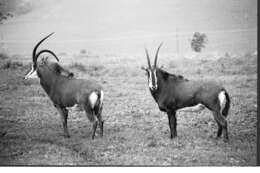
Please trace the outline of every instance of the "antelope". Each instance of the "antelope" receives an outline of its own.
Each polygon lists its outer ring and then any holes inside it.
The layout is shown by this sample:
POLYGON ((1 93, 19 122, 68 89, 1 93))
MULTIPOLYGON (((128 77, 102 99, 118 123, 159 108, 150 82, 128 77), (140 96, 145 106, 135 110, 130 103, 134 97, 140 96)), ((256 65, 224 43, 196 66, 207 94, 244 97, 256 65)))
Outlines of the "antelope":
POLYGON ((99 126, 100 130, 100 134, 102 138, 103 135, 103 126, 104 122, 101 115, 103 106, 103 100, 104 94, 101 86, 92 80, 78 79, 74 78, 74 74, 65 69, 57 63, 48 61, 48 59, 43 59, 41 63, 38 63, 37 60, 40 55, 44 53, 48 53, 55 57, 58 62, 59 60, 55 53, 48 49, 44 49, 36 53, 38 48, 40 44, 54 33, 51 33, 38 42, 34 48, 32 54, 32 64, 30 72, 25 75, 24 79, 26 80, 30 78, 40 78, 40 84, 49 97, 52 102, 54 106, 58 111, 61 117, 65 137, 70 137, 69 132, 67 126, 68 110, 67 108, 75 106, 79 106, 83 108, 88 118, 92 124, 92 139, 94 139, 97 126, 99 126))
POLYGON ((184 110, 190 107, 192 107, 197 111, 204 109, 205 107, 212 111, 213 116, 218 125, 218 129, 216 138, 221 137, 223 130, 224 141, 227 142, 228 140, 228 133, 227 122, 226 118, 230 107, 230 98, 228 93, 224 87, 220 85, 215 82, 209 81, 195 81, 186 79, 182 76, 169 73, 161 68, 158 68, 157 65, 158 54, 162 44, 157 48, 153 66, 151 66, 149 54, 147 49, 145 47, 146 56, 148 64, 148 68, 140 67, 145 70, 148 78, 148 85, 152 96, 158 105, 160 111, 167 113, 168 117, 170 132, 170 139, 177 137, 177 128, 176 110, 184 110))

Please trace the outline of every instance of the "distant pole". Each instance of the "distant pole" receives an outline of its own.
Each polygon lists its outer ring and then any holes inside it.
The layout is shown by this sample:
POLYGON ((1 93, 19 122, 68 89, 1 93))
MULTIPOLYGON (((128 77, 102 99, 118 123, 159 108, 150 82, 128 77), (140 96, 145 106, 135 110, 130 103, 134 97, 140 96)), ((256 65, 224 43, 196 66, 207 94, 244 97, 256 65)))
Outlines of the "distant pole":
POLYGON ((176 26, 176 51, 179 56, 179 43, 178 32, 178 28, 176 26))

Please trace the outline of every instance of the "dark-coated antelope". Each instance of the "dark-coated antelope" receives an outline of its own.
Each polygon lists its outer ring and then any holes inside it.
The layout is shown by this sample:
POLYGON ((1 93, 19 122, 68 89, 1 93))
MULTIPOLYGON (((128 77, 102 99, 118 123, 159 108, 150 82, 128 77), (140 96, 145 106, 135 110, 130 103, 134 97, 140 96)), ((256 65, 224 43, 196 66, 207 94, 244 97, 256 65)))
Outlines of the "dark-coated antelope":
POLYGON ((38 57, 43 53, 49 53, 55 57, 59 61, 56 55, 52 51, 45 49, 40 51, 36 53, 38 46, 45 40, 53 34, 53 32, 47 36, 37 43, 33 50, 32 57, 32 70, 23 78, 26 79, 36 77, 38 76, 40 79, 40 83, 42 87, 48 95, 51 100, 58 111, 60 113, 63 125, 65 137, 69 137, 69 134, 67 126, 68 110, 67 108, 76 105, 83 107, 86 113, 88 118, 92 123, 92 139, 94 139, 97 126, 99 126, 101 136, 103 136, 103 124, 104 122, 101 115, 102 111, 104 93, 103 95, 102 87, 94 81, 90 80, 80 79, 73 78, 73 74, 61 67, 58 63, 54 63, 49 61, 45 59, 40 63, 37 62, 38 57))
POLYGON ((169 122, 170 132, 170 137, 173 138, 177 136, 177 132, 176 128, 177 124, 176 115, 176 111, 187 107, 191 107, 197 105, 198 109, 203 109, 204 106, 211 110, 216 121, 218 125, 217 137, 220 137, 223 130, 224 141, 228 141, 228 131, 226 118, 230 107, 230 99, 228 94, 224 87, 213 82, 207 81, 194 81, 186 79, 182 76, 171 74, 158 67, 157 66, 158 53, 162 44, 158 48, 155 57, 154 64, 155 65, 151 66, 149 55, 147 49, 145 49, 148 63, 148 67, 146 68, 142 67, 142 69, 146 71, 148 78, 148 85, 151 93, 154 99, 157 103, 160 110, 167 113, 169 122))

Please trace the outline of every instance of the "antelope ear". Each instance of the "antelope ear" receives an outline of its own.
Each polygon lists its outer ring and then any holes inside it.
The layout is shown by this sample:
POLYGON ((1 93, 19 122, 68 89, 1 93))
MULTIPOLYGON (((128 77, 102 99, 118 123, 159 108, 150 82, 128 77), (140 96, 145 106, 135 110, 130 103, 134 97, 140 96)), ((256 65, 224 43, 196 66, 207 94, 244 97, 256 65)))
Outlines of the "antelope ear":
POLYGON ((147 71, 147 67, 146 69, 143 65, 141 68, 142 70, 147 71))
POLYGON ((48 57, 42 57, 41 60, 41 64, 46 64, 48 60, 48 57))

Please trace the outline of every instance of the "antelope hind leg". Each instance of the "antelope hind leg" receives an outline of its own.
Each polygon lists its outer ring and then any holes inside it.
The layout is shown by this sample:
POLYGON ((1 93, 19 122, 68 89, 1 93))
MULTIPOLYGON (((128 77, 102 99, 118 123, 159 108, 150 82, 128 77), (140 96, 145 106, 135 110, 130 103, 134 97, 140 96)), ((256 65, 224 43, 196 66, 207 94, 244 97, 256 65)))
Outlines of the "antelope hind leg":
POLYGON ((103 136, 103 128, 104 122, 102 118, 102 114, 101 116, 102 112, 102 107, 101 107, 98 112, 97 114, 98 124, 98 125, 100 129, 100 134, 102 138, 103 136))
POLYGON ((220 137, 223 131, 224 141, 224 142, 228 142, 229 139, 228 134, 227 122, 225 118, 218 112, 213 111, 213 115, 215 119, 218 124, 219 129, 218 127, 217 137, 220 137))
POLYGON ((95 134, 97 127, 98 122, 96 121, 94 121, 92 125, 92 139, 96 138, 95 137, 95 134))
POLYGON ((88 105, 84 105, 85 112, 89 120, 92 124, 92 139, 94 139, 96 130, 97 128, 98 122, 94 112, 88 105))

